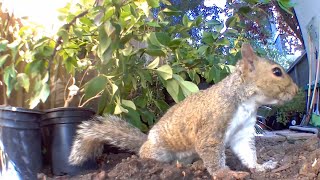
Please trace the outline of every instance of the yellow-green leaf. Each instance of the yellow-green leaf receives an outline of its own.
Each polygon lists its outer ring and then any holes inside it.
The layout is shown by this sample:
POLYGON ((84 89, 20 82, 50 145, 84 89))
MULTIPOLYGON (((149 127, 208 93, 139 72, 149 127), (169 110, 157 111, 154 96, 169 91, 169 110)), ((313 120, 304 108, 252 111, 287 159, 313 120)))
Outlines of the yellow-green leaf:
POLYGON ((171 80, 166 81, 166 88, 171 97, 173 98, 175 102, 179 102, 179 86, 178 82, 174 79, 169 79, 171 80))
POLYGON ((135 110, 136 110, 136 107, 133 101, 129 100, 122 100, 121 102, 122 104, 135 110))
POLYGON ((165 80, 171 79, 173 74, 172 68, 168 65, 164 65, 162 66, 157 69, 156 70, 159 75, 160 76, 165 80))
POLYGON ((6 61, 9 56, 9 54, 4 54, 6 55, 2 55, 0 58, 0 69, 6 61))
POLYGON ((159 0, 147 0, 148 5, 152 7, 152 8, 156 8, 159 7, 160 3, 159 5, 159 0))
POLYGON ((155 60, 148 65, 147 68, 148 69, 153 69, 157 67, 159 65, 160 59, 158 56, 156 59, 155 57, 155 60))
POLYGON ((112 84, 112 91, 114 96, 117 91, 118 89, 118 86, 114 84, 112 84))
POLYGON ((17 81, 20 86, 24 88, 27 93, 29 90, 30 84, 29 77, 24 73, 19 73, 17 76, 17 81))

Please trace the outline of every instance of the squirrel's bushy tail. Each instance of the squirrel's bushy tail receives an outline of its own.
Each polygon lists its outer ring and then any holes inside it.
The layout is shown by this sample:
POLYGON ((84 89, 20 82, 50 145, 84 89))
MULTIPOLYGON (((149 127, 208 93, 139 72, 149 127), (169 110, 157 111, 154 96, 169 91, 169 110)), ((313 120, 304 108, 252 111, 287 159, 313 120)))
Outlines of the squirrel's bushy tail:
POLYGON ((133 152, 138 153, 141 146, 147 139, 147 135, 143 133, 137 128, 133 126, 127 122, 116 116, 109 115, 105 117, 97 116, 92 120, 86 121, 79 125, 79 129, 77 130, 77 134, 74 140, 73 144, 69 158, 69 163, 75 165, 82 163, 89 158, 94 158, 102 154, 104 144, 110 144, 120 148, 129 150, 133 152))

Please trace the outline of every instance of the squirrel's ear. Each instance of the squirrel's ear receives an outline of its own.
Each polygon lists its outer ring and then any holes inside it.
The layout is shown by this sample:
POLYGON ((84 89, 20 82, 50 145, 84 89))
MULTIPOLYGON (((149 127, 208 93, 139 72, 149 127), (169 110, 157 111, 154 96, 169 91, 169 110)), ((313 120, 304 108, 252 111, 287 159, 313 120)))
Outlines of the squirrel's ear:
POLYGON ((254 61, 256 61, 258 59, 257 56, 254 51, 250 44, 245 43, 241 45, 243 46, 241 48, 242 60, 242 65, 243 71, 251 71, 255 69, 254 65, 254 61))

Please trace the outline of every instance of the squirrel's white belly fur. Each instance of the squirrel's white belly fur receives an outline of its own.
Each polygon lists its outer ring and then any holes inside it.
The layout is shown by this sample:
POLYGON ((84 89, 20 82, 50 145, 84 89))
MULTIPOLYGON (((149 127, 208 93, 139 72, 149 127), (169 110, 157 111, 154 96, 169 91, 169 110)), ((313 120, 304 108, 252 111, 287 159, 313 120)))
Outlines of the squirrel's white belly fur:
POLYGON ((254 130, 254 126, 256 122, 256 112, 255 108, 257 105, 254 100, 249 100, 249 101, 242 103, 238 108, 231 121, 229 126, 226 131, 224 141, 226 145, 230 144, 233 140, 244 137, 250 137, 254 136, 254 134, 255 130, 252 134, 252 129, 254 130))

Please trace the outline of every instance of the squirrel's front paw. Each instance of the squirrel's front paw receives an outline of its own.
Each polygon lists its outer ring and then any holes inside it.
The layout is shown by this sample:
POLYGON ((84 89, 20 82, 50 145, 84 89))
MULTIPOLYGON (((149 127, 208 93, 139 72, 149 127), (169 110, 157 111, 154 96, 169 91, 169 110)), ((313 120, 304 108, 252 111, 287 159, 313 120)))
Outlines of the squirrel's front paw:
POLYGON ((255 168, 253 169, 252 170, 256 172, 259 172, 264 171, 270 169, 275 169, 277 165, 277 162, 275 161, 270 160, 266 162, 265 162, 262 164, 257 164, 255 168))

